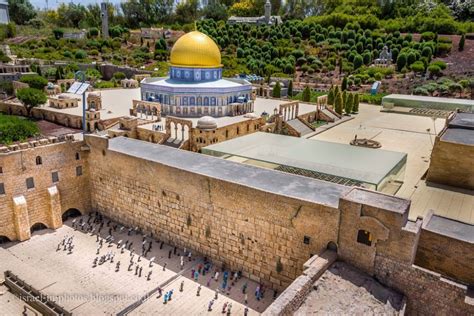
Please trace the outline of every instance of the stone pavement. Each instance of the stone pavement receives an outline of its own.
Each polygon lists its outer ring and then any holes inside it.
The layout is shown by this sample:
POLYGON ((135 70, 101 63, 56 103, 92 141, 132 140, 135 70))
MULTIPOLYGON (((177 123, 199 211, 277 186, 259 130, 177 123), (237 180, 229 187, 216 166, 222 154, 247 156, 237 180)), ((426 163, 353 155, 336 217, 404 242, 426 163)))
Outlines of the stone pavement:
MULTIPOLYGON (((212 281, 209 288, 203 286, 200 296, 196 296, 197 283, 191 280, 191 269, 196 268, 205 259, 191 255, 191 261, 185 256, 182 270, 180 264, 183 249, 176 249, 176 256, 172 246, 164 244, 160 250, 161 243, 147 235, 145 245, 148 250, 149 241, 152 241, 152 248, 146 257, 138 261, 138 255, 142 250, 143 235, 139 232, 128 235, 128 227, 119 232, 121 225, 117 225, 117 230, 111 232, 115 239, 109 245, 105 240, 115 223, 110 222, 108 228, 105 223, 101 231, 102 247, 96 256, 98 244, 96 235, 71 228, 73 220, 69 219, 64 226, 56 230, 43 230, 34 233, 31 239, 20 243, 8 243, 0 246, 0 272, 10 270, 24 280, 46 295, 52 296, 63 307, 77 315, 116 314, 138 301, 149 292, 161 285, 168 283, 163 289, 163 294, 172 288, 174 289, 173 299, 165 305, 162 299, 157 299, 155 294, 130 314, 148 313, 172 315, 185 313, 192 309, 193 313, 207 313, 207 305, 218 283, 222 284, 223 272, 219 271, 219 282, 212 281), (115 254, 113 259, 93 267, 93 262, 96 257, 104 256, 110 253, 115 254), (130 250, 121 251, 117 246, 118 240, 134 242, 130 250), (72 254, 61 245, 62 240, 72 237, 72 254), (127 271, 131 260, 131 251, 134 251, 132 271, 127 271), (179 286, 181 279, 185 281, 184 291, 179 293, 179 286), (135 275, 137 266, 142 268, 141 277, 135 275), (121 261, 119 271, 115 271, 117 261, 121 261), (150 268, 150 260, 154 256, 155 262, 150 268), (147 279, 148 271, 152 271, 149 282, 147 279), (183 276, 176 276, 181 271, 183 276), (171 258, 167 257, 171 251, 171 258), (162 268, 166 264, 165 272, 162 268)), ((232 314, 243 314, 243 295, 240 294, 243 283, 247 282, 250 314, 256 314, 264 310, 272 301, 273 292, 267 289, 264 300, 256 301, 254 293, 258 284, 243 277, 230 292, 230 296, 219 294, 219 298, 214 305, 214 312, 221 308, 224 300, 232 303, 232 314)), ((209 277, 221 268, 211 265, 210 272, 204 276, 199 275, 198 282, 205 285, 209 277)), ((82 216, 86 222, 89 216, 82 216)), ((102 221, 107 224, 108 219, 102 221)))

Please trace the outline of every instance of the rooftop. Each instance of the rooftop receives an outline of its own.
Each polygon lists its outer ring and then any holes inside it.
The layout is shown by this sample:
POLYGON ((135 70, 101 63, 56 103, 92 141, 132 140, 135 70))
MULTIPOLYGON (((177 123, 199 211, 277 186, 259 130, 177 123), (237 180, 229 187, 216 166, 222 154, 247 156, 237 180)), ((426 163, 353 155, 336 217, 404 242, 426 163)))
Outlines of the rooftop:
POLYGON ((449 122, 447 129, 441 137, 441 140, 449 142, 452 142, 467 145, 474 145, 474 113, 456 113, 454 117, 451 122, 449 122))
POLYGON ((474 243, 474 226, 464 223, 449 219, 441 216, 433 215, 428 222, 424 228, 425 229, 437 233, 450 237, 457 239, 466 241, 470 243, 474 243))
POLYGON ((458 108, 471 111, 474 110, 474 100, 463 99, 459 99, 440 97, 434 97, 414 95, 391 94, 382 98, 382 103, 393 103, 397 106, 420 107, 426 108, 441 109, 454 110, 458 108))
POLYGON ((192 81, 188 82, 176 80, 168 78, 146 78, 142 80, 142 84, 151 85, 166 87, 172 87, 189 89, 190 88, 231 88, 238 87, 244 85, 250 85, 250 83, 243 79, 234 79, 236 78, 223 79, 212 81, 192 81))
POLYGON ((348 187, 313 179, 238 163, 191 152, 175 149, 170 147, 122 137, 109 139, 109 150, 115 152, 156 162, 165 165, 216 179, 250 187, 262 191, 281 195, 329 206, 334 208, 338 208, 339 197, 349 191, 348 187))
POLYGON ((258 132, 213 145, 203 148, 203 152, 211 155, 220 156, 230 155, 286 166, 298 168, 372 184, 378 184, 397 166, 406 160, 407 154, 379 149, 372 149, 331 142, 299 138, 268 133, 258 132))

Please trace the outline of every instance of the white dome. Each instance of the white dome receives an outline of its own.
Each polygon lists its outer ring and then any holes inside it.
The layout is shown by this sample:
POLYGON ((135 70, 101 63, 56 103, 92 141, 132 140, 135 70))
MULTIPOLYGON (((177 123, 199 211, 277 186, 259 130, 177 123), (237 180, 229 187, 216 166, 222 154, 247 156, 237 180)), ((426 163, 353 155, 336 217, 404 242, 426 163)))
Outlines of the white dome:
POLYGON ((208 116, 204 116, 200 118, 197 123, 197 127, 198 129, 207 130, 212 130, 217 128, 217 122, 215 118, 208 116))

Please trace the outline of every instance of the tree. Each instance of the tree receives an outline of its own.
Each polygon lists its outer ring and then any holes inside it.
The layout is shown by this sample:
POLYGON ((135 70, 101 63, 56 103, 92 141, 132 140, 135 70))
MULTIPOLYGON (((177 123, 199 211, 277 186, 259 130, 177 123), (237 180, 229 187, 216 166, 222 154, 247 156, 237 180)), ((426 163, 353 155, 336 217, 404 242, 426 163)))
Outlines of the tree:
POLYGON ((465 40, 465 34, 462 34, 461 38, 460 39, 459 44, 458 51, 462 51, 464 50, 465 40))
POLYGON ((341 88, 342 92, 343 91, 347 90, 347 78, 345 75, 342 81, 341 88))
POLYGON ((307 86, 306 86, 303 91, 302 96, 302 101, 307 102, 309 102, 311 97, 311 92, 309 87, 307 86))
POLYGON ((334 105, 334 89, 332 86, 329 90, 328 96, 327 99, 327 103, 330 105, 334 105))
POLYGON ((32 75, 25 75, 21 77, 20 81, 29 85, 29 87, 34 88, 40 90, 44 89, 44 88, 48 83, 47 79, 39 75, 34 74, 32 75))
POLYGON ((358 113, 359 109, 359 94, 355 94, 354 96, 352 109, 353 113, 358 113))
POLYGON ((355 70, 361 67, 363 63, 363 57, 361 55, 357 54, 354 58, 353 64, 354 66, 354 70, 355 70))
POLYGON ((430 76, 438 76, 441 72, 441 68, 439 66, 435 64, 432 64, 428 66, 428 71, 430 72, 430 76))
POLYGON ((290 98, 293 97, 293 82, 294 81, 290 80, 288 86, 288 88, 287 93, 290 98))
POLYGON ((334 107, 335 112, 341 115, 342 115, 343 109, 343 100, 342 93, 339 92, 335 98, 334 107))
POLYGON ((396 63, 397 61, 397 69, 398 71, 402 71, 402 69, 406 66, 407 62, 407 58, 406 54, 402 53, 400 54, 399 54, 396 63))
POLYGON ((345 104, 345 109, 344 109, 346 114, 348 115, 352 112, 353 104, 353 94, 351 93, 350 92, 347 96, 345 104))
POLYGON ((46 103, 47 99, 46 94, 41 90, 40 90, 33 88, 22 88, 17 91, 16 96, 23 104, 25 107, 27 112, 27 116, 30 116, 33 108, 46 103))
POLYGON ((417 61, 410 66, 411 70, 415 72, 420 73, 424 72, 425 68, 425 66, 422 61, 417 61))
POLYGON ((281 96, 281 87, 279 82, 276 82, 276 83, 272 90, 272 96, 275 98, 280 98, 281 96))
POLYGON ((27 0, 8 0, 8 6, 10 19, 16 23, 21 25, 25 24, 36 16, 36 12, 32 4, 27 0))

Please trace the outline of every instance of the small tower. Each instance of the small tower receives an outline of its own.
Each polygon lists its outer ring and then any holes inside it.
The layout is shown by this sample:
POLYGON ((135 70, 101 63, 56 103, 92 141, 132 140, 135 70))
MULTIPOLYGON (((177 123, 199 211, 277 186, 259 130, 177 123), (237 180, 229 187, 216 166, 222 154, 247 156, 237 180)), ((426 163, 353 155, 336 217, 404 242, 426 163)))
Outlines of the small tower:
POLYGON ((266 0, 266 2, 264 6, 265 12, 265 20, 266 24, 268 24, 270 23, 271 13, 271 5, 270 0, 266 0))
POLYGON ((106 2, 102 2, 101 5, 101 11, 102 29, 102 38, 104 38, 104 39, 109 37, 108 15, 107 3, 106 2))
POLYGON ((100 116, 100 112, 92 108, 93 109, 90 109, 86 110, 86 120, 85 118, 86 124, 86 130, 89 132, 94 132, 99 129, 100 116))
POLYGON ((97 93, 93 92, 90 92, 87 97, 87 107, 89 110, 93 109, 97 111, 103 110, 102 109, 102 104, 101 95, 97 93))

